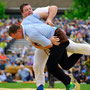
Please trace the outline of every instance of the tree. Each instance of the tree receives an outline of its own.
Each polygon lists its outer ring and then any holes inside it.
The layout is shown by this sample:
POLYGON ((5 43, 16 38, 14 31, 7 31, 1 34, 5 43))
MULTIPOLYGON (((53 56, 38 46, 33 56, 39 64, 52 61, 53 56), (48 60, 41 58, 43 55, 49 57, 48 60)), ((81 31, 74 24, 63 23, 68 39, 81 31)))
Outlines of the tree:
POLYGON ((90 15, 90 7, 89 3, 90 5, 90 0, 73 0, 73 2, 68 11, 65 11, 65 15, 63 15, 63 17, 67 17, 72 20, 74 17, 77 17, 77 19, 84 19, 84 20, 88 19, 88 18, 90 15))
POLYGON ((6 4, 1 2, 3 1, 1 0, 0 1, 0 19, 9 17, 6 15, 5 16, 5 12, 6 4))

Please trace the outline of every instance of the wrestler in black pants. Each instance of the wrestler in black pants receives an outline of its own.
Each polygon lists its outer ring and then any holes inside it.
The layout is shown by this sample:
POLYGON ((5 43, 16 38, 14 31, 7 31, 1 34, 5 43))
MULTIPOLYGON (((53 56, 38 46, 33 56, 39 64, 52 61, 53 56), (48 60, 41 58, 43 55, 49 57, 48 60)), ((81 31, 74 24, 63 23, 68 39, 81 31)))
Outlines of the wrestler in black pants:
POLYGON ((83 54, 72 54, 72 55, 68 57, 67 55, 67 51, 65 50, 62 56, 61 60, 59 60, 59 63, 62 68, 66 70, 68 70, 76 64, 76 63, 82 55, 83 54))
POLYGON ((67 43, 62 43, 58 46, 56 46, 54 45, 50 50, 50 55, 47 62, 47 67, 48 71, 58 79, 64 83, 64 85, 70 84, 71 78, 63 72, 63 70, 59 67, 58 66, 59 63, 63 69, 67 70, 71 68, 77 61, 82 55, 78 54, 74 54, 69 57, 67 56, 66 47, 67 47, 69 43, 65 42, 67 43))

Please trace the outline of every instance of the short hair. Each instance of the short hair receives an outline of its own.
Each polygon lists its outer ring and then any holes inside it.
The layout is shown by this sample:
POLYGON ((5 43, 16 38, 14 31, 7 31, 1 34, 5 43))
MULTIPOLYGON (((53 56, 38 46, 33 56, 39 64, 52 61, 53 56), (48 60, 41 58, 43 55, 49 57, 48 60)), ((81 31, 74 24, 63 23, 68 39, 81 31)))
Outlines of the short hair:
POLYGON ((20 30, 20 25, 13 24, 13 25, 9 27, 8 33, 11 37, 11 33, 16 33, 19 28, 20 30))
POLYGON ((20 10, 22 14, 23 12, 23 7, 28 5, 30 4, 25 4, 27 3, 20 5, 20 10))

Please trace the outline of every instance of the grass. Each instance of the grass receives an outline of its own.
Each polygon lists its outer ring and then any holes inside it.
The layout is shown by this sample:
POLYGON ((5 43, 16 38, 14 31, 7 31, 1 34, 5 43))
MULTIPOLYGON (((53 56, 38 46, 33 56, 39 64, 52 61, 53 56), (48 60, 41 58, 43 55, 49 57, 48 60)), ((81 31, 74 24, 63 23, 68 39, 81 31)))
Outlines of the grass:
POLYGON ((90 84, 80 84, 80 90, 90 90, 90 84))
MULTIPOLYGON (((0 88, 13 88, 11 89, 20 88, 36 88, 36 84, 28 83, 0 83, 0 88)), ((81 89, 79 90, 90 90, 90 84, 80 84, 81 89)), ((61 83, 55 83, 55 88, 59 88, 62 89, 66 87, 61 83)), ((44 87, 47 88, 48 88, 49 84, 47 82, 44 87)))
MULTIPOLYGON (((28 83, 0 83, 0 88, 36 88, 36 84, 28 83)), ((61 83, 62 84, 58 83, 60 84, 55 83, 55 88, 61 88, 61 89, 66 87, 61 83)), ((48 88, 49 84, 47 82, 44 87, 47 88, 48 88)))

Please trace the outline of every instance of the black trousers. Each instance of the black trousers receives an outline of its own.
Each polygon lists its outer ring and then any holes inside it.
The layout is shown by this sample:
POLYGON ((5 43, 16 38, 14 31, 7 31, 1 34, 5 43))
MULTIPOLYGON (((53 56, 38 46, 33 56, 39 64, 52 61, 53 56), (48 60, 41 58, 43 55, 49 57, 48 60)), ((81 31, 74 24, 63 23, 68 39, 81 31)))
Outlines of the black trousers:
POLYGON ((69 43, 67 41, 66 43, 62 43, 58 46, 56 46, 54 45, 50 50, 50 55, 47 62, 47 66, 48 72, 49 72, 58 79, 64 83, 64 85, 66 85, 70 83, 71 79, 68 75, 67 76, 59 66, 58 68, 58 64, 60 64, 63 69, 67 70, 71 68, 77 61, 82 55, 78 54, 74 54, 69 57, 67 56, 66 47, 67 47, 69 43))
POLYGON ((73 67, 82 55, 83 54, 72 54, 72 55, 68 57, 67 54, 66 48, 62 56, 61 60, 58 61, 60 65, 64 70, 68 70, 73 67))

